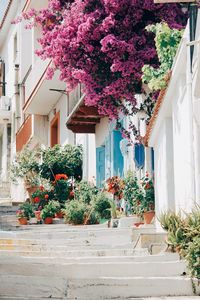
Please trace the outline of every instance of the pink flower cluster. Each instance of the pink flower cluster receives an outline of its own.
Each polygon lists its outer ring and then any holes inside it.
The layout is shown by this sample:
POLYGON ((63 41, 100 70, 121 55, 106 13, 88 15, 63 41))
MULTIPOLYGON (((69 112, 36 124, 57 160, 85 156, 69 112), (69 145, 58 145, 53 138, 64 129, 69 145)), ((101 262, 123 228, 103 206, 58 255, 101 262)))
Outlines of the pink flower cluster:
POLYGON ((158 61, 154 43, 154 38, 153 34, 146 31, 145 27, 150 24, 164 21, 173 27, 180 28, 184 26, 186 22, 186 15, 182 12, 181 7, 177 4, 153 4, 153 0, 58 0, 49 0, 49 7, 37 12, 33 10, 23 16, 38 24, 42 27, 42 35, 39 41, 42 47, 37 53, 42 59, 51 58, 54 64, 54 68, 49 70, 48 76, 51 80, 55 69, 60 69, 60 79, 66 82, 68 91, 72 89, 79 83, 83 83, 86 95, 85 101, 87 105, 97 106, 101 114, 108 115, 111 119, 118 118, 120 112, 128 113, 124 106, 124 98, 134 108, 136 104, 135 93, 142 93, 142 84, 141 80, 142 72, 142 68, 144 64, 158 65, 158 61))

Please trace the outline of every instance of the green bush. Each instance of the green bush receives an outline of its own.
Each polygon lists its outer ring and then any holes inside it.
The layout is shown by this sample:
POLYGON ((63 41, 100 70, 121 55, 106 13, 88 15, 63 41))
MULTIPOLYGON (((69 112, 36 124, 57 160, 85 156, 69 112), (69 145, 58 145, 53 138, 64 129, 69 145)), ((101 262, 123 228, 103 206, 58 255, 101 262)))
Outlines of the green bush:
POLYGON ((139 204, 140 204, 144 197, 144 194, 142 189, 139 184, 138 179, 134 173, 130 172, 129 172, 124 180, 125 185, 124 188, 123 194, 124 196, 124 200, 128 202, 129 203, 133 213, 140 215, 140 208, 139 204))
POLYGON ((35 216, 34 213, 34 207, 31 203, 27 202, 22 203, 19 207, 20 211, 24 211, 23 212, 24 217, 28 219, 29 220, 30 218, 35 216))
POLYGON ((88 204, 94 199, 98 192, 98 190, 93 184, 89 183, 86 181, 81 181, 81 182, 77 184, 75 189, 74 192, 75 193, 74 196, 76 200, 82 201, 88 204))
POLYGON ((49 201, 49 203, 45 205, 43 209, 41 211, 41 216, 43 220, 47 218, 48 217, 54 217, 55 213, 58 213, 56 212, 60 211, 60 204, 56 201, 49 201))
POLYGON ((40 166, 40 173, 43 178, 49 179, 54 182, 54 176, 57 174, 66 174, 68 177, 73 176, 77 179, 80 180, 82 176, 82 147, 80 146, 74 146, 66 144, 65 146, 57 145, 51 148, 48 148, 42 151, 42 163, 40 166))
POLYGON ((168 231, 167 243, 174 249, 179 252, 180 255, 186 259, 187 263, 191 276, 200 279, 200 208, 197 207, 188 214, 188 212, 184 218, 179 214, 173 213, 175 212, 170 212, 162 213, 159 219, 161 224, 162 228, 168 231))
POLYGON ((84 222, 87 211, 87 208, 84 202, 81 202, 77 200, 72 200, 67 203, 66 202, 65 209, 63 209, 63 210, 65 217, 66 222, 72 224, 76 225, 81 224, 85 223, 84 222))
POLYGON ((41 153, 40 149, 29 149, 27 145, 23 150, 18 153, 15 158, 11 165, 10 170, 10 177, 12 181, 12 182, 17 183, 17 179, 22 178, 24 181, 26 185, 35 186, 39 185, 40 184, 39 175, 39 164, 41 157, 41 153))
POLYGON ((94 207, 94 211, 98 213, 100 217, 100 218, 105 219, 110 219, 111 217, 111 213, 110 209, 111 207, 110 203, 110 199, 107 197, 105 193, 98 193, 96 197, 93 202, 94 207))

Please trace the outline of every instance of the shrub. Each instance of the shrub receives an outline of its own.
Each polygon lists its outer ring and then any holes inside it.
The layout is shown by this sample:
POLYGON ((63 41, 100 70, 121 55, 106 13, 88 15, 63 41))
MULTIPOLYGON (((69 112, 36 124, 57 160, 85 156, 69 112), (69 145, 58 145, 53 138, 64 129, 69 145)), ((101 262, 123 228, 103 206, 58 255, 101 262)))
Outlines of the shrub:
POLYGON ((200 228, 200 208, 197 207, 191 211, 188 215, 187 213, 185 218, 180 216, 182 215, 171 212, 162 213, 159 219, 161 224, 162 228, 168 231, 168 235, 167 242, 171 247, 180 253, 180 255, 186 259, 187 263, 191 276, 200 279, 200 234, 199 236, 200 228))
POLYGON ((144 195, 143 196, 143 192, 140 186, 137 178, 135 174, 131 172, 129 172, 124 180, 125 185, 124 187, 123 196, 124 194, 124 199, 126 202, 127 200, 130 205, 132 209, 133 213, 140 214, 140 209, 139 205, 143 199, 144 195))
POLYGON ((105 193, 98 193, 95 199, 94 200, 94 211, 98 213, 100 217, 100 218, 105 219, 110 219, 111 217, 111 213, 110 209, 111 207, 110 203, 110 199, 107 197, 105 193))
POLYGON ((82 201, 88 204, 90 203, 93 198, 97 195, 98 191, 98 190, 93 184, 89 183, 86 181, 82 181, 76 185, 75 192, 74 190, 75 196, 74 194, 76 200, 82 201))
POLYGON ((41 165, 40 166, 40 173, 43 178, 45 178, 49 179, 52 181, 56 180, 55 179, 55 175, 58 174, 66 174, 68 177, 73 176, 77 179, 80 180, 82 176, 82 147, 80 146, 76 146, 68 145, 68 144, 64 146, 58 145, 56 145, 52 148, 48 148, 42 151, 42 158, 43 160, 41 165))
POLYGON ((46 205, 44 207, 41 211, 41 215, 42 219, 46 219, 48 217, 54 217, 55 213, 57 213, 60 209, 60 204, 56 201, 48 201, 50 202, 46 205))
POLYGON ((60 204, 64 204, 68 198, 69 197, 71 185, 69 181, 67 179, 69 178, 64 174, 56 174, 55 177, 55 179, 53 183, 54 188, 53 190, 54 198, 60 202, 60 204))
POLYGON ((66 204, 64 209, 63 210, 65 217, 66 222, 69 223, 76 225, 81 224, 83 224, 85 219, 86 206, 84 202, 81 202, 77 200, 72 200, 66 204))
POLYGON ((39 162, 41 157, 41 153, 39 149, 34 150, 27 147, 25 147, 21 152, 17 154, 14 160, 11 165, 10 170, 10 177, 13 182, 16 183, 18 178, 22 178, 24 181, 26 185, 35 186, 39 185, 40 182, 39 177, 39 162))
POLYGON ((24 203, 19 206, 19 210, 17 211, 17 215, 18 219, 24 217, 28 219, 29 220, 30 218, 35 216, 34 213, 34 208, 32 204, 28 202, 26 202, 24 203))

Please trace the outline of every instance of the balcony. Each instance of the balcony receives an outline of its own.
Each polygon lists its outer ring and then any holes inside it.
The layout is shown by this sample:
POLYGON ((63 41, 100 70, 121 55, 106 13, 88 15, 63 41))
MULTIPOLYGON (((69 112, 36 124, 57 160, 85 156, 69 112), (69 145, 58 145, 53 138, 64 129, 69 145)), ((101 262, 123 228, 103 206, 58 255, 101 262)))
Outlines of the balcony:
POLYGON ((0 99, 0 124, 7 122, 11 122, 11 112, 10 107, 11 109, 11 103, 10 98, 9 98, 5 96, 1 96, 0 99))
POLYGON ((84 104, 84 94, 79 101, 72 110, 66 121, 66 125, 68 129, 75 133, 95 133, 95 130, 96 124, 100 123, 100 119, 104 116, 100 116, 96 107, 92 107, 86 106, 84 104))
POLYGON ((46 73, 48 68, 51 64, 50 60, 44 61, 38 59, 36 63, 30 72, 25 82, 25 104, 23 108, 24 113, 33 114, 44 115, 48 115, 51 110, 54 106, 60 97, 60 93, 54 91, 50 91, 51 87, 60 90, 64 90, 66 83, 59 81, 59 72, 56 72, 52 80, 46 80, 46 73))
POLYGON ((47 145, 48 141, 47 139, 48 137, 48 122, 46 117, 38 115, 31 115, 26 118, 24 122, 19 129, 16 135, 16 151, 18 152, 22 150, 24 146, 28 144, 32 146, 33 147, 39 144, 43 144, 47 145))

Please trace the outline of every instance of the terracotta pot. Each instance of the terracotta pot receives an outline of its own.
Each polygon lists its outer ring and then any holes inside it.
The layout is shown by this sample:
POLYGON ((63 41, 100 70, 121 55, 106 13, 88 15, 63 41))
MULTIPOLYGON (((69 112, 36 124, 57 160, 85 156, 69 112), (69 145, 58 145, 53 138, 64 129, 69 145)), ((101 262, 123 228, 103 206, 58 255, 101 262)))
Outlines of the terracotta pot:
POLYGON ((39 222, 41 219, 41 211, 35 211, 34 214, 35 212, 35 216, 39 222))
POLYGON ((52 217, 48 217, 44 219, 44 223, 47 224, 52 224, 53 222, 53 218, 52 217))
POLYGON ((19 219, 18 220, 20 225, 27 225, 27 218, 21 218, 19 219))
POLYGON ((151 224, 152 221, 155 215, 155 211, 148 211, 144 213, 143 212, 144 223, 147 224, 151 224))
POLYGON ((60 211, 61 212, 57 212, 55 215, 56 218, 63 218, 64 214, 60 211))

